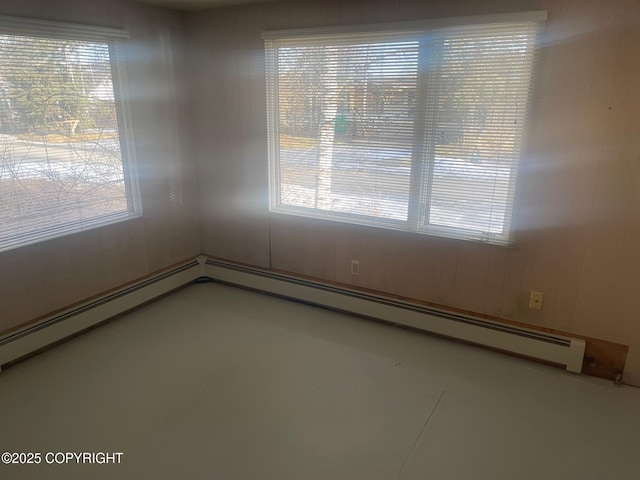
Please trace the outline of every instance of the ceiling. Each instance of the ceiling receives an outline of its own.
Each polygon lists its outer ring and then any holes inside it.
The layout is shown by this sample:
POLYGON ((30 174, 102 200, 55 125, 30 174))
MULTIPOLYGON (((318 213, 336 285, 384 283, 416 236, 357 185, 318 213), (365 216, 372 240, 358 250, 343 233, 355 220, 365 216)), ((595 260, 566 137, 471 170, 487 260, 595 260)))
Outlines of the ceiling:
POLYGON ((274 0, 137 0, 138 2, 152 5, 180 10, 193 10, 204 9, 223 6, 253 3, 272 1, 274 0))

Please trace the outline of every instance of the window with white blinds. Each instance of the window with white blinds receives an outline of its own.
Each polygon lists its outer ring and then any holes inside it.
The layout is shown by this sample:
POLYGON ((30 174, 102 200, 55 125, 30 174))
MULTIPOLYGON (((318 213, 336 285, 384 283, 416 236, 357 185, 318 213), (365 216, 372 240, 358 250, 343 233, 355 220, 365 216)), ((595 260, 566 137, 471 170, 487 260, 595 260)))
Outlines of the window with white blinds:
POLYGON ((271 211, 499 244, 509 244, 515 190, 531 84, 536 38, 546 14, 536 13, 444 20, 437 23, 357 27, 357 31, 342 28, 265 32, 266 48, 271 211))
POLYGON ((127 148, 127 115, 122 107, 123 73, 116 60, 116 38, 127 34, 121 30, 0 17, 0 251, 137 216, 141 213, 131 147, 127 148))

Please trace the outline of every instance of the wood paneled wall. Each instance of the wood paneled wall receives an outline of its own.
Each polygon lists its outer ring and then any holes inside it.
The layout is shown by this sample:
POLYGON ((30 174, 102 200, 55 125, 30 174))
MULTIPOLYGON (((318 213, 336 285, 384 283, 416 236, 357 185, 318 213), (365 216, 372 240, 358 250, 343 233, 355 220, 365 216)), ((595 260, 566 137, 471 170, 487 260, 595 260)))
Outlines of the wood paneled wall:
POLYGON ((79 0, 22 0, 18 2, 0 2, 0 14, 130 29, 131 39, 126 42, 125 51, 136 151, 141 179, 140 186, 144 216, 138 219, 0 253, 0 332, 144 276, 150 273, 201 253, 198 219, 198 205, 194 182, 194 165, 186 141, 186 112, 184 66, 179 65, 183 57, 183 16, 178 13, 119 1, 79 0), (183 191, 182 198, 171 198, 171 191, 183 191))
POLYGON ((634 0, 327 0, 279 2, 191 13, 186 16, 190 56, 193 147, 197 163, 204 252, 222 258, 368 288, 532 324, 630 345, 625 381, 640 385, 640 183, 640 2, 634 0), (512 249, 279 215, 268 214, 265 88, 262 30, 408 20, 448 16, 482 14, 525 10, 548 10, 548 21, 538 64, 528 141, 522 164, 514 220, 516 241, 512 249), (530 290, 545 292, 543 311, 527 309, 530 290), (350 259, 360 259, 361 275, 354 278, 349 271, 350 259))

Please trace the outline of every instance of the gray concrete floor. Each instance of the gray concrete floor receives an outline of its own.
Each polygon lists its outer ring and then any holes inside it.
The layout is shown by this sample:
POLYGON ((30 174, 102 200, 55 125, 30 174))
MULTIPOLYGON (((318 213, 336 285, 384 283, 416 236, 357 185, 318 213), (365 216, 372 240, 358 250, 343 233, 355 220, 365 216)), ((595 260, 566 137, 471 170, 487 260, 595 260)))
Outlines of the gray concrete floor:
POLYGON ((640 477, 640 390, 571 374, 545 366, 336 313, 217 284, 199 284, 190 287, 0 373, 0 452, 40 452, 41 464, 0 465, 1 479, 327 479, 635 479, 640 477), (57 452, 122 452, 120 464, 55 464, 57 452))

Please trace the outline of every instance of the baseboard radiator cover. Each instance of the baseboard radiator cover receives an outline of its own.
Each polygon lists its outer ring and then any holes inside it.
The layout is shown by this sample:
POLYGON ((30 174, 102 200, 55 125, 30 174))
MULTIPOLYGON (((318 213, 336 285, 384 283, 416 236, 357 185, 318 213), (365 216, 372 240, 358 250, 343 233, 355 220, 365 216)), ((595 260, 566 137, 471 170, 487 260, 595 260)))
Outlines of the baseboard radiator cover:
POLYGON ((204 276, 218 282, 247 288, 310 304, 381 320, 394 324, 413 328, 427 332, 539 360, 565 366, 567 371, 581 373, 585 348, 584 340, 534 330, 487 320, 482 318, 459 314, 422 305, 342 287, 335 286, 291 276, 216 260, 210 258, 205 261, 204 276))
POLYGON ((205 257, 198 258, 173 267, 122 288, 73 307, 6 335, 0 337, 0 370, 9 363, 33 353, 109 319, 131 310, 171 291, 193 282, 203 275, 205 257))

